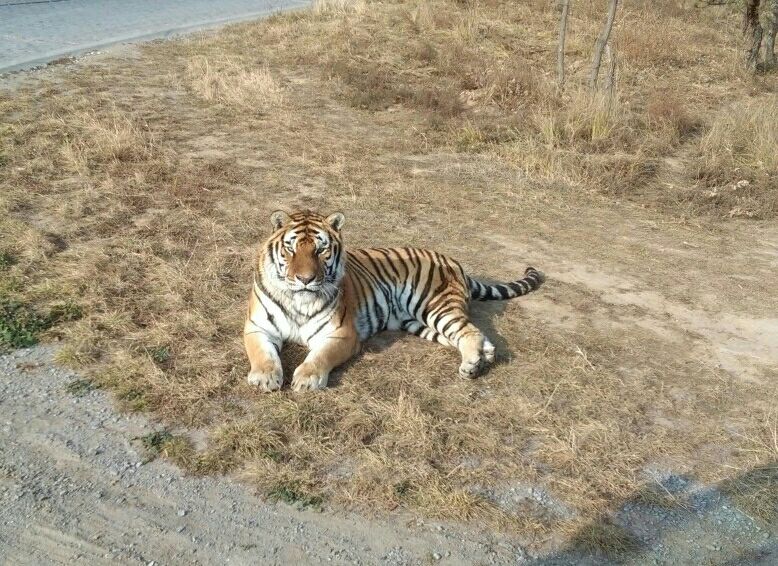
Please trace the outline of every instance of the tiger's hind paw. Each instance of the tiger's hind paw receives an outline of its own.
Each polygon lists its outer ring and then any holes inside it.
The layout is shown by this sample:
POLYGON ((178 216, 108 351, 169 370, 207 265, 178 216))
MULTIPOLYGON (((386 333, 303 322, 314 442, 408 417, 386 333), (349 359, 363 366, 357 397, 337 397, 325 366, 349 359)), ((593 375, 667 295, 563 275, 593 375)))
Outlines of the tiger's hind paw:
POLYGON ((483 348, 483 356, 486 362, 489 364, 493 363, 495 359, 495 347, 489 340, 485 338, 483 348))
POLYGON ((478 356, 480 357, 470 360, 463 360, 459 368, 459 373, 460 377, 471 379, 475 379, 484 372, 489 363, 485 356, 478 356))

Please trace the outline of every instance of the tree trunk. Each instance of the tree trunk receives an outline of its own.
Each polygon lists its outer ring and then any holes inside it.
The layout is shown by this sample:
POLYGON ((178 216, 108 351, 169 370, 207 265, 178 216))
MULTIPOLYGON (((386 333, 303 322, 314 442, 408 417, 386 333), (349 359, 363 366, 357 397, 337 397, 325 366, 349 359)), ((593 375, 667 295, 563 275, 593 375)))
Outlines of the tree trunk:
POLYGON ((759 61, 759 56, 763 34, 763 30, 759 20, 759 8, 762 0, 745 0, 743 27, 743 32, 745 40, 745 44, 744 58, 746 66, 750 68, 756 68, 759 61))
POLYGON ((598 77, 603 54, 611 33, 616 11, 618 6, 618 0, 610 0, 607 19, 596 42, 592 67, 590 75, 590 87, 594 90, 597 86, 598 77))
POLYGON ((565 77, 565 46, 567 26, 567 21, 569 12, 570 0, 560 0, 560 7, 561 11, 559 29, 559 36, 557 52, 557 76, 558 86, 560 90, 564 87, 565 77))
POLYGON ((773 68, 776 66, 775 43, 776 35, 778 32, 778 0, 770 0, 770 11, 769 16, 770 26, 767 31, 765 42, 765 63, 767 68, 773 68))

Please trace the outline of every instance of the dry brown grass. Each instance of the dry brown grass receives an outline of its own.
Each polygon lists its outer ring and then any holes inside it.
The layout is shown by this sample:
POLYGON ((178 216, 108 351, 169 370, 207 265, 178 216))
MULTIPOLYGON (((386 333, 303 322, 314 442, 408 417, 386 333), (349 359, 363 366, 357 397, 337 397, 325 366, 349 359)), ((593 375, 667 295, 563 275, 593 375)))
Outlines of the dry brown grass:
MULTIPOLYGON (((322 500, 375 511, 401 509, 430 516, 481 521, 530 537, 559 527, 568 534, 632 496, 645 481, 644 468, 658 463, 714 482, 772 461, 759 411, 775 405, 778 394, 771 367, 747 366, 750 379, 719 364, 709 331, 723 311, 757 318, 777 307, 768 277, 739 275, 736 285, 720 275, 768 271, 769 257, 741 255, 752 228, 710 220, 730 213, 731 201, 709 206, 711 187, 746 178, 759 215, 774 214, 774 129, 764 123, 776 105, 767 80, 749 78, 720 63, 733 57, 735 40, 716 24, 729 15, 684 11, 671 2, 629 5, 615 37, 622 59, 616 96, 591 95, 581 86, 602 10, 584 3, 572 15, 568 90, 559 94, 552 82, 555 17, 547 2, 433 2, 320 2, 313 11, 291 13, 196 38, 143 47, 141 61, 100 60, 37 80, 0 97, 3 126, 0 147, 0 251, 15 258, 0 274, 0 293, 46 305, 68 297, 82 306, 86 316, 55 331, 65 339, 58 356, 112 389, 123 407, 149 412, 165 423, 207 433, 207 446, 199 451, 183 437, 167 442, 163 451, 195 473, 236 472, 274 498, 312 503, 322 500), (259 394, 246 384, 240 330, 255 244, 267 234, 269 211, 298 206, 346 211, 348 245, 420 245, 451 253, 477 273, 507 279, 530 262, 546 269, 551 280, 541 295, 475 312, 481 323, 498 340, 499 364, 484 378, 470 383, 455 378, 456 352, 405 337, 380 337, 335 377, 335 387, 316 395, 259 394), (679 40, 681 26, 712 41, 652 52, 635 29, 647 23, 679 40), (517 485, 541 485, 570 512, 554 514, 531 502, 508 504, 500 494, 517 485), (680 323, 687 310, 705 323, 680 323), (652 308, 652 292, 666 301, 652 308), (692 223, 678 218, 702 212, 692 223)), ((600 531, 580 534, 583 545, 628 544, 605 523, 600 531)), ((293 347, 284 356, 288 376, 302 353, 293 347)))
POLYGON ((693 148, 693 162, 696 166, 696 177, 707 191, 697 198, 728 210, 729 216, 772 217, 778 212, 778 124, 778 95, 768 95, 758 99, 741 101, 719 112, 715 117, 710 127, 693 148))
POLYGON ((239 64, 229 60, 215 64, 204 57, 193 57, 187 67, 187 77, 193 92, 208 102, 217 102, 243 110, 259 112, 267 112, 281 105, 283 101, 282 89, 267 68, 256 70, 246 70, 239 64))
POLYGON ((327 14, 335 14, 349 12, 361 12, 365 10, 368 4, 363 0, 314 0, 312 6, 313 12, 318 15, 327 14))

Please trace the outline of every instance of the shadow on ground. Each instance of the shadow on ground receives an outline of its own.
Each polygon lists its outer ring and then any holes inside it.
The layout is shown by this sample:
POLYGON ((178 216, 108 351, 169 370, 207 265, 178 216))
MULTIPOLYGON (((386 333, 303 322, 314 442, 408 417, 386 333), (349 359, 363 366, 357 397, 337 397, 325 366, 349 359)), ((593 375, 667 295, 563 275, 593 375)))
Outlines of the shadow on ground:
MULTIPOLYGON (((490 302, 475 302, 471 304, 470 315, 472 322, 492 341, 496 349, 496 356, 495 365, 499 365, 515 353, 510 350, 508 343, 500 334, 495 325, 495 321, 504 311, 506 307, 506 301, 492 301, 490 302)), ((360 353, 334 370, 331 375, 328 384, 330 388, 338 387, 344 374, 348 373, 348 369, 364 355, 380 353, 395 346, 397 342, 403 339, 425 341, 406 332, 398 331, 381 331, 364 342, 360 353)), ((285 379, 285 386, 289 385, 295 368, 304 360, 308 352, 306 348, 289 342, 284 347, 282 354, 282 361, 285 379)), ((456 377, 458 364, 451 367, 451 375, 456 377)), ((445 348, 436 343, 433 347, 445 348)))
POLYGON ((651 480, 645 488, 626 501, 614 512, 581 528, 564 548, 552 555, 536 559, 531 564, 538 566, 551 566, 575 564, 648 564, 772 565, 778 563, 778 461, 774 461, 714 486, 704 486, 687 477, 657 470, 650 473, 651 480))

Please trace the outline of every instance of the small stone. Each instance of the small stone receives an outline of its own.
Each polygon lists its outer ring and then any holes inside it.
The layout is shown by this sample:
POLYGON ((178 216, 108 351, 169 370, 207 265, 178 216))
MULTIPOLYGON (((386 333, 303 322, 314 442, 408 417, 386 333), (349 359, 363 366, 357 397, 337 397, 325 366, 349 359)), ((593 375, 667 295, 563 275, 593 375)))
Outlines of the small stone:
POLYGON ((433 559, 437 561, 442 559, 442 555, 440 553, 436 552, 432 554, 433 559))
POLYGON ((187 514, 186 510, 182 509, 180 509, 177 514, 178 514, 179 517, 183 517, 187 514))

